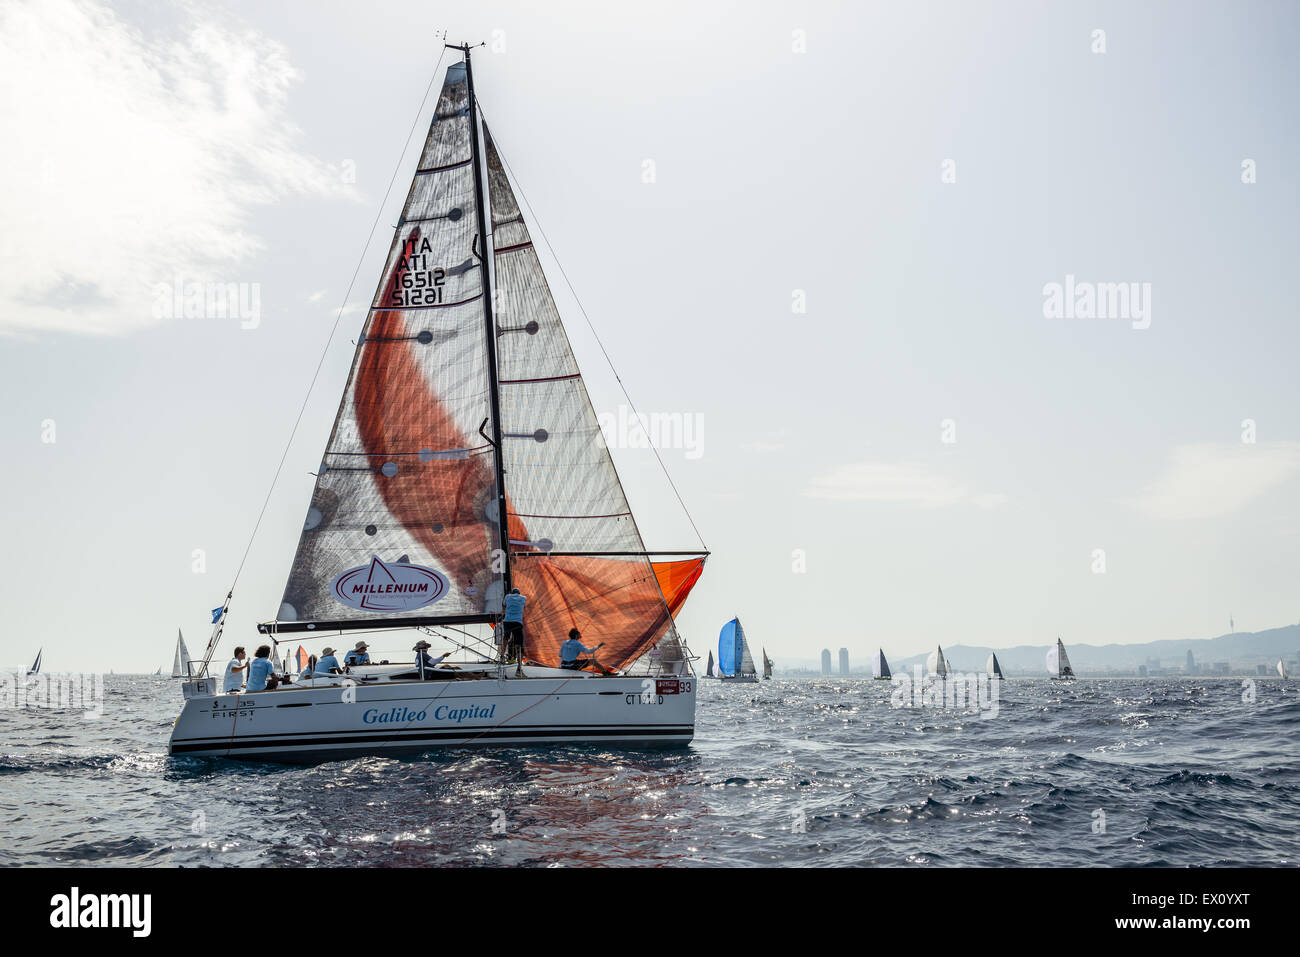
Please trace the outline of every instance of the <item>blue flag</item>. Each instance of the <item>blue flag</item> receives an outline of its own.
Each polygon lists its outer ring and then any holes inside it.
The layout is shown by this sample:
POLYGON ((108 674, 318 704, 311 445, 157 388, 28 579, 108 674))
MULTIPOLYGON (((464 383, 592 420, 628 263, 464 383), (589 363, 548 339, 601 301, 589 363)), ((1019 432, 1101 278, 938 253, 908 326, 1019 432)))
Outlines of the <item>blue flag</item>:
POLYGON ((224 610, 224 607, 218 607, 220 608, 213 609, 211 613, 212 615, 212 623, 214 624, 218 622, 224 610))

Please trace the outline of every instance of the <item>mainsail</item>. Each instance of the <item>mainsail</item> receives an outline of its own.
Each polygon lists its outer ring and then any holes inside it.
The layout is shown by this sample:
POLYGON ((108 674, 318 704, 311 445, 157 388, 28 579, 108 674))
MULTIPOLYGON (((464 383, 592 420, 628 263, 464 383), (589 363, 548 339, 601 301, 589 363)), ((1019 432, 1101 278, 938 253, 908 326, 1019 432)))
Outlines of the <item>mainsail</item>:
POLYGON ((878 679, 888 679, 892 677, 890 669, 882 649, 879 648, 872 661, 872 666, 873 676, 878 679))
POLYGON ((995 653, 991 653, 986 664, 986 671, 989 676, 999 678, 1003 677, 1001 669, 995 653))
POLYGON ((360 337, 351 372, 323 459, 278 616, 276 631, 304 630, 303 623, 323 627, 487 620, 501 607, 502 562, 493 563, 493 549, 498 547, 492 441, 478 430, 490 417, 490 387, 486 348, 483 274, 477 216, 466 69, 463 63, 450 66, 382 276, 360 337), (382 612, 339 601, 332 587, 340 575, 376 557, 386 566, 407 564, 435 570, 448 582, 434 604, 382 612))
POLYGON ((735 620, 737 638, 740 651, 740 662, 739 673, 745 675, 756 675, 755 665, 742 627, 738 619, 735 620))
POLYGON ((172 677, 189 677, 189 664, 191 659, 180 629, 178 627, 178 638, 175 650, 172 677))
POLYGON ((941 646, 938 646, 936 652, 932 652, 927 660, 927 668, 930 674, 937 677, 946 677, 949 671, 948 664, 943 654, 941 646))
POLYGON ((772 677, 774 664, 770 658, 766 654, 765 648, 762 649, 763 669, 763 677, 769 679, 772 677))
POLYGON ((43 648, 38 649, 38 653, 27 673, 30 675, 39 673, 43 652, 43 648))
POLYGON ((714 659, 712 650, 709 650, 708 655, 706 673, 705 673, 707 677, 714 677, 714 659))
POLYGON ((1288 677, 1283 658, 1279 658, 1276 664, 1276 669, 1280 678, 1285 679, 1288 677))
POLYGON ((684 671, 686 663, 672 619, 701 572, 703 558, 652 564, 627 502, 502 161, 485 126, 482 131, 487 183, 475 183, 480 154, 470 79, 465 62, 450 66, 379 285, 360 337, 351 373, 322 461, 274 631, 488 622, 500 615, 506 578, 526 596, 525 658, 558 666, 560 645, 574 626, 603 642, 601 664, 623 669, 657 646, 656 667, 684 671), (490 213, 491 240, 480 237, 479 220, 490 213), (501 502, 506 510, 506 535, 499 526, 501 502), (489 298, 488 258, 496 288, 489 298), (486 185, 488 211, 477 205, 486 185))

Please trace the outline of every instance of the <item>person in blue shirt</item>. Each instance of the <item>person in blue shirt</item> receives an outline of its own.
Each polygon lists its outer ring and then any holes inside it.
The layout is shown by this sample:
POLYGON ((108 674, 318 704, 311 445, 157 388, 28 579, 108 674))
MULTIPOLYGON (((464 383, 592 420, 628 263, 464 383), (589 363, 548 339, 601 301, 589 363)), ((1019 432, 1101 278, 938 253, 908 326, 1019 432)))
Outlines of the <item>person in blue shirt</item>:
POLYGON ((527 599, 516 586, 504 599, 505 612, 503 623, 503 643, 506 662, 515 661, 522 667, 523 647, 523 614, 527 599))
POLYGON ((590 664, 595 664, 594 658, 584 659, 578 657, 583 653, 594 654, 604 643, 600 643, 594 647, 587 647, 581 640, 581 634, 578 629, 574 628, 568 632, 568 640, 562 643, 560 653, 560 667, 569 670, 580 670, 590 664))
POLYGON ((370 664, 370 657, 368 654, 368 647, 367 643, 363 641, 358 641, 353 649, 347 653, 344 660, 344 664, 348 666, 357 665, 366 665, 370 664))
POLYGON ((315 667, 314 671, 317 676, 341 674, 343 670, 334 654, 335 649, 328 646, 322 649, 322 654, 315 667))
POLYGON ((269 659, 270 647, 266 645, 262 645, 256 650, 254 659, 249 665, 248 676, 245 689, 249 692, 272 690, 277 686, 273 677, 274 663, 269 659))

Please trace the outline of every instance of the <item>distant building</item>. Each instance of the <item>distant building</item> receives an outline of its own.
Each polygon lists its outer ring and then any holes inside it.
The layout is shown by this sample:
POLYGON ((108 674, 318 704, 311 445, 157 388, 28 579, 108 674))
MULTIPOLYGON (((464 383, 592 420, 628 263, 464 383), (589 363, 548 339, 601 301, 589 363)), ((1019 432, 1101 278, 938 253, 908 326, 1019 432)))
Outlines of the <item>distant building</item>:
POLYGON ((1256 675, 1267 676, 1272 672, 1268 665, 1256 665, 1256 675))
POLYGON ((1138 675, 1141 677, 1146 677, 1148 673, 1148 667, 1144 664, 1138 667, 1138 675))
POLYGON ((821 674, 828 675, 832 674, 831 653, 829 649, 823 649, 821 656, 821 674))
POLYGON ((846 647, 839 649, 839 674, 842 676, 848 676, 850 672, 849 663, 849 655, 846 647))

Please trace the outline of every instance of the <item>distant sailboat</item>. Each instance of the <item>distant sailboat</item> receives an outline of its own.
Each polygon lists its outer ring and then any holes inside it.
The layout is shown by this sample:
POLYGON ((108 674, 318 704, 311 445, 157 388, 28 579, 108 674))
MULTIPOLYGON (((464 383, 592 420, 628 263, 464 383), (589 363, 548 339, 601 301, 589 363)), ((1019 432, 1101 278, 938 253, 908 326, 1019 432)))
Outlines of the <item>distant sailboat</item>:
POLYGON ((708 655, 706 672, 705 673, 705 677, 712 678, 717 677, 714 672, 714 659, 712 650, 709 650, 708 655))
POLYGON ((43 652, 43 648, 40 648, 31 666, 28 670, 27 675, 33 675, 39 673, 41 665, 43 652))
POLYGON ((875 680, 888 680, 892 678, 892 674, 882 649, 878 650, 872 661, 872 669, 875 680))
POLYGON ((172 678, 189 677, 190 656, 180 629, 178 627, 178 638, 175 651, 172 678))
POLYGON ((763 667, 763 678, 769 681, 772 677, 774 664, 768 656, 766 656, 765 648, 762 649, 763 667))
POLYGON ((718 662, 719 676, 723 681, 744 682, 758 682, 758 678, 750 650, 741 625, 738 618, 734 618, 722 627, 720 634, 718 662))
POLYGON ((1276 664, 1276 669, 1281 679, 1286 680, 1288 676, 1283 659, 1279 658, 1276 664))
POLYGON ((1004 677, 995 653, 991 653, 986 664, 986 668, 987 674, 991 677, 1001 679, 1004 677))
POLYGON ((159 666, 156 671, 155 670, 154 676, 161 676, 162 672, 161 666, 159 666))
POLYGON ((944 656, 941 646, 938 646, 935 652, 931 653, 927 660, 927 669, 931 675, 940 678, 945 678, 949 672, 948 662, 944 656))
POLYGON ((1048 671, 1052 680, 1075 680, 1075 676, 1061 639, 1058 637, 1055 647, 1049 649, 1046 662, 1048 671))

